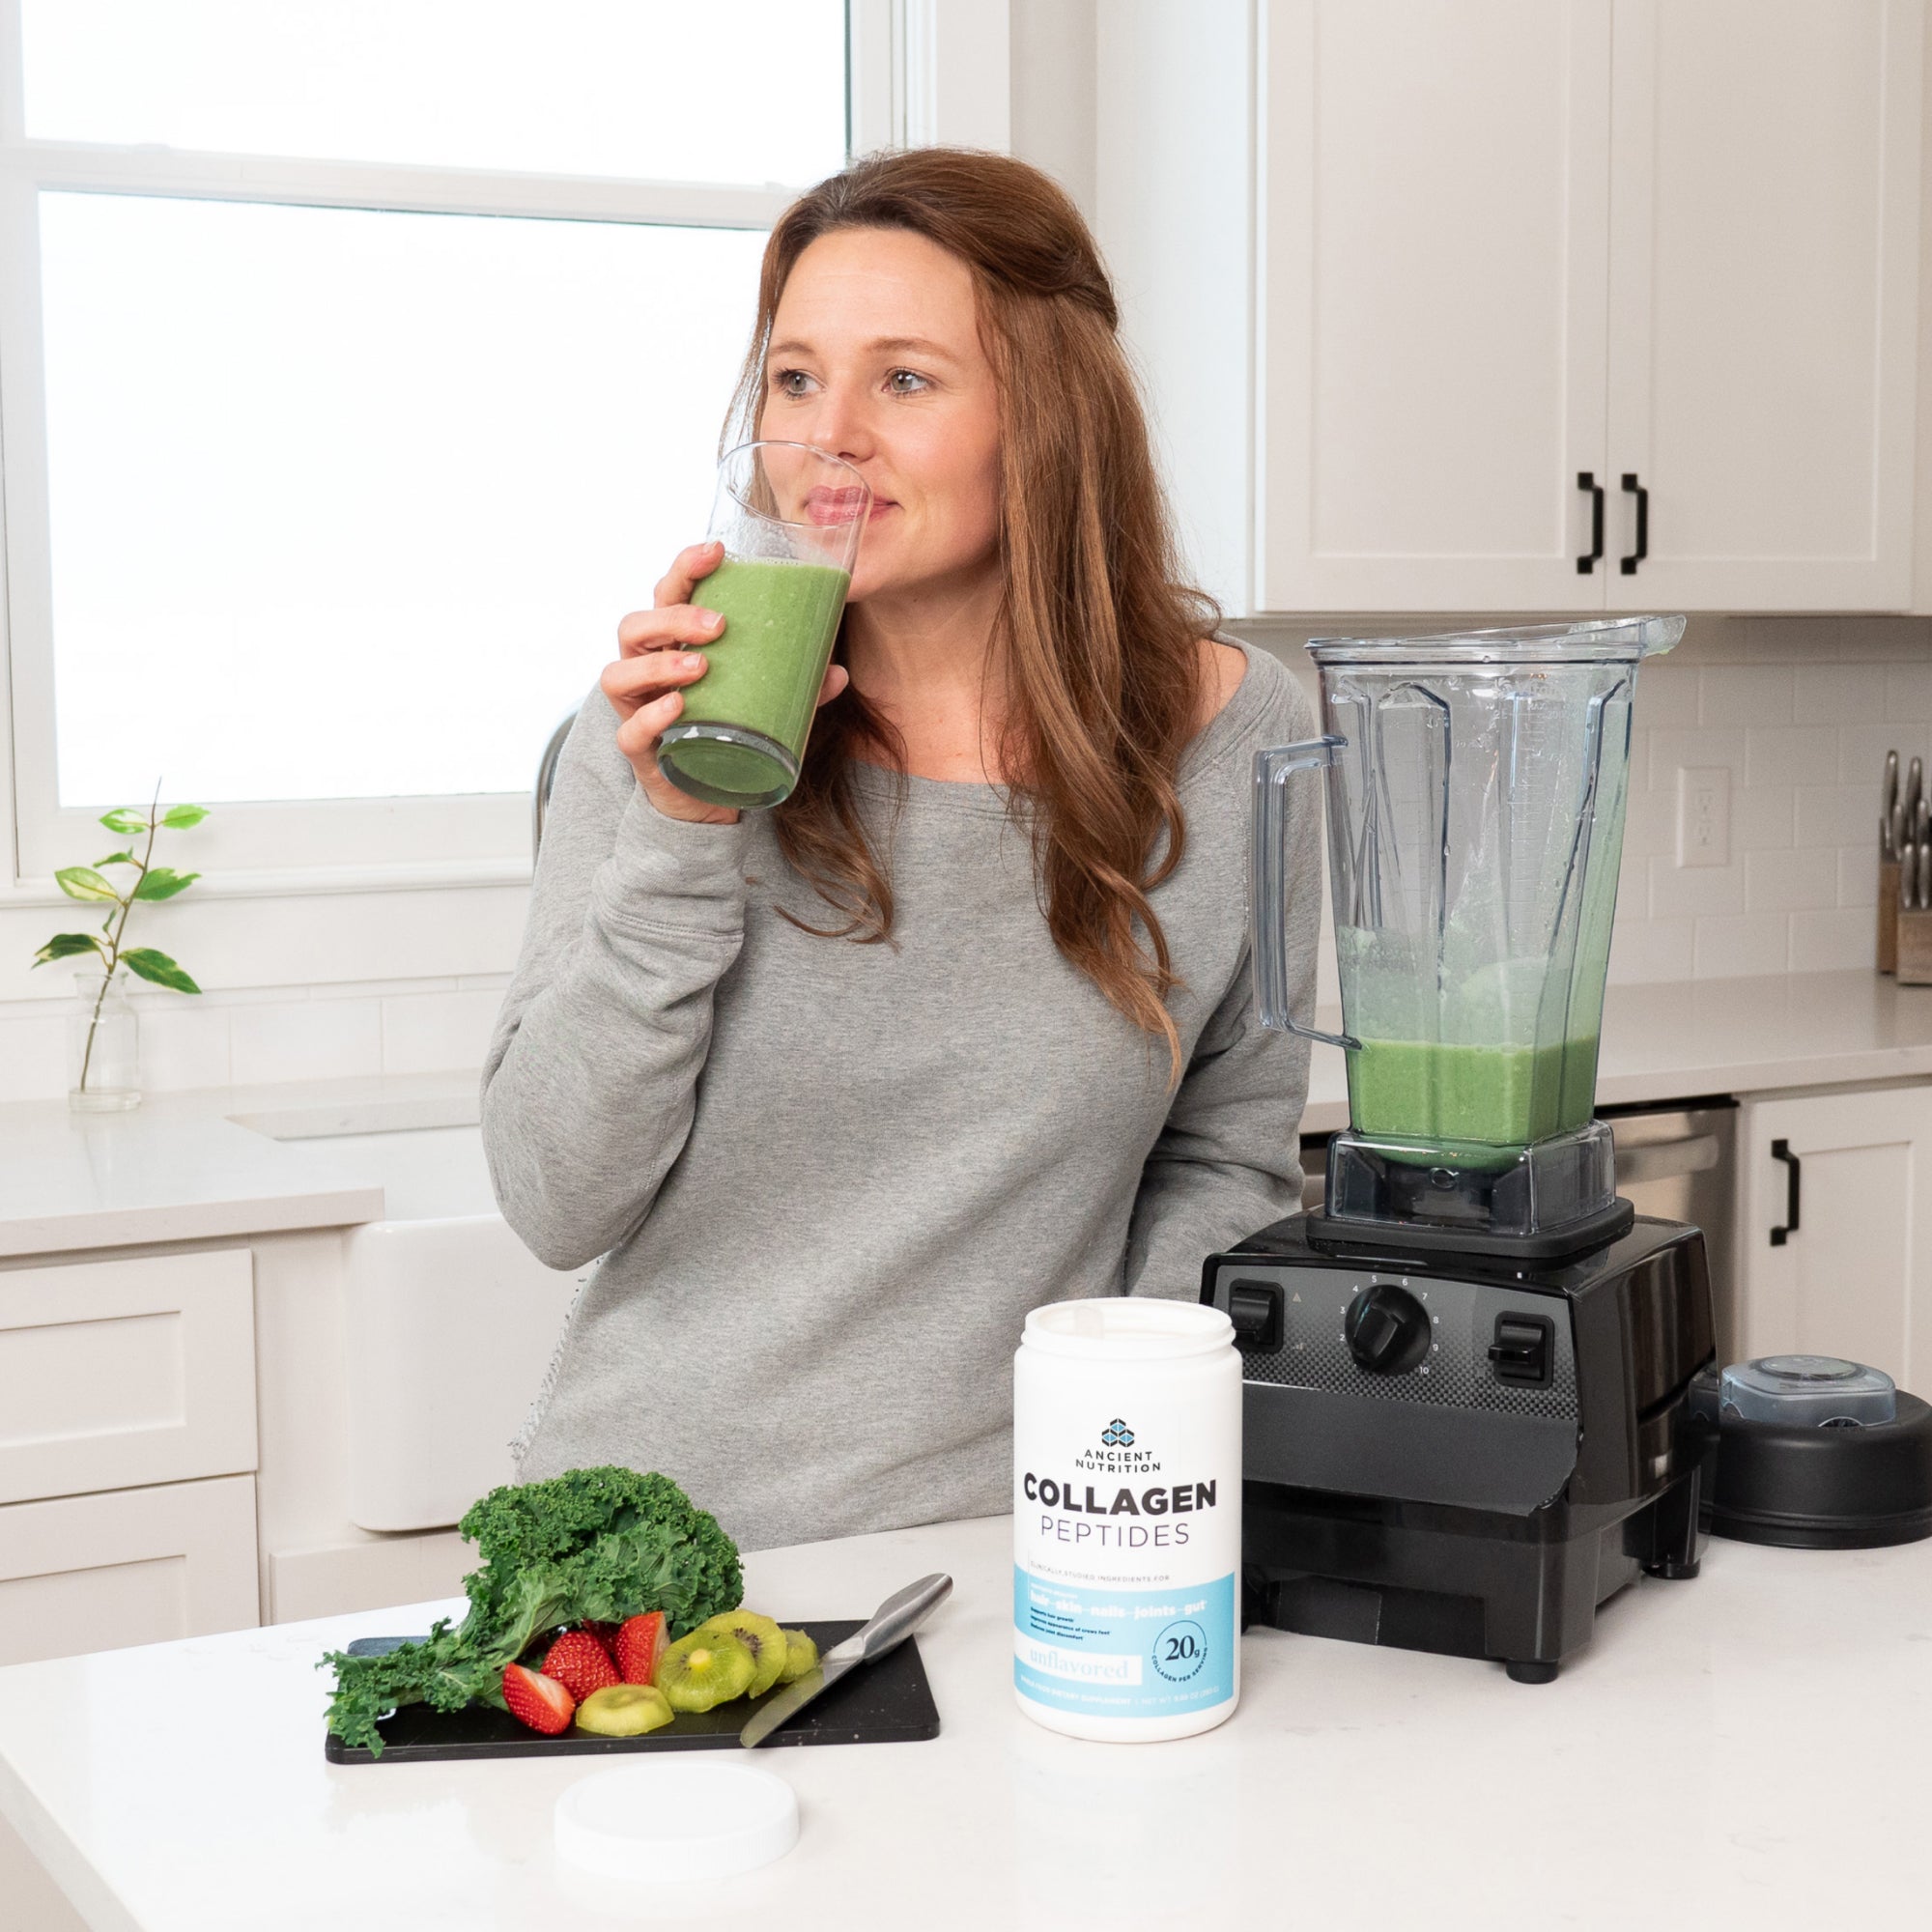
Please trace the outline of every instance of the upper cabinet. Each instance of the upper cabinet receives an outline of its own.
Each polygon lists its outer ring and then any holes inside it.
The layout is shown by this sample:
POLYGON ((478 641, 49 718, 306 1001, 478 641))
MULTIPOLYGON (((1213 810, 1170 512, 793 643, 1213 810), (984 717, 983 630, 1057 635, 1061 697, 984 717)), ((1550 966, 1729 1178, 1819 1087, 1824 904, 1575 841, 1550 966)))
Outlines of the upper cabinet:
POLYGON ((1098 214, 1166 441, 1171 476, 1208 584, 1235 611, 1904 610, 1912 598, 1923 0, 1206 0, 1186 8, 1193 46, 1146 0, 1102 13, 1098 214), (1244 370, 1231 370, 1225 342, 1231 301, 1251 328, 1244 370), (1205 238, 1219 240, 1216 273, 1197 272, 1205 238), (1158 276, 1161 261, 1189 263, 1186 282, 1158 276))

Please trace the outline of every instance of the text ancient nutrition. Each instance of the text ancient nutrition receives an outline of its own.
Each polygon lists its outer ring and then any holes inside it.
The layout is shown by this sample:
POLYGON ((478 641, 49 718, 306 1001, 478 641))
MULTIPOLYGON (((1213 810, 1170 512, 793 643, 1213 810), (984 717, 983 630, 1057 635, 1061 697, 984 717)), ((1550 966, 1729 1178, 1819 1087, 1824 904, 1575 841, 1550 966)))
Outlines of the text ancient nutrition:
POLYGON ((1121 1517, 1173 1518, 1216 1506, 1217 1481, 1150 1487, 1137 1492, 1125 1486, 1116 1490, 1110 1502, 1090 1484, 1064 1483, 1027 1471, 1021 1480, 1025 1499, 1041 1505, 1040 1533, 1062 1542, 1097 1541, 1102 1547, 1163 1548, 1183 1546, 1189 1542, 1189 1525, 1183 1521, 1129 1522, 1072 1520, 1074 1517, 1109 1519, 1121 1517))

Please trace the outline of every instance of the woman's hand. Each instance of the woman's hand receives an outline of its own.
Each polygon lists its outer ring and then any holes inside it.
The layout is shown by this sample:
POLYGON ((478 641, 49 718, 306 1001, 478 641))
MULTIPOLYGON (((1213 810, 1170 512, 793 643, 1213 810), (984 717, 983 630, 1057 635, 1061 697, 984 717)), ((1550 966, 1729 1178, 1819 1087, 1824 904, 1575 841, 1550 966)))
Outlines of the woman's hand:
MULTIPOLYGON (((696 650, 716 644, 725 629, 723 617, 691 603, 696 586, 723 561, 723 545, 715 541, 683 550, 655 588, 653 609, 625 615, 619 626, 620 660, 605 668, 600 686, 619 720, 617 740, 650 804, 664 815, 691 822, 725 824, 737 822, 738 810, 707 805, 675 787, 659 768, 656 753, 661 734, 677 721, 684 707, 683 689, 703 676, 708 663, 696 650)), ((821 706, 844 689, 850 677, 842 666, 830 666, 816 702, 821 706)))

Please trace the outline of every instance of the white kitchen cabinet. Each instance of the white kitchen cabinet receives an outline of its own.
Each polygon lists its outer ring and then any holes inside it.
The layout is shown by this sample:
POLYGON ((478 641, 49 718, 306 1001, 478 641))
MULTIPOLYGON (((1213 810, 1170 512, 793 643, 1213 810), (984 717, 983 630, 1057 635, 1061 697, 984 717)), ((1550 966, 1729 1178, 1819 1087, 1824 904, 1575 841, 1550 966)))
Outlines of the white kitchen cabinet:
POLYGON ((1924 0, 1201 0, 1185 10, 1122 0, 1100 16, 1096 217, 1122 285, 1125 332, 1145 369, 1181 517, 1208 586, 1236 612, 1662 608, 1904 610, 1912 599, 1924 0), (1246 357, 1229 352, 1230 307, 1249 320, 1246 357))
POLYGON ((259 1623, 253 1478, 232 1477, 0 1506, 0 1662, 11 1663, 249 1628, 259 1623))
POLYGON ((1605 573, 1578 574, 1576 558, 1590 548, 1590 497, 1577 486, 1584 470, 1605 487, 1610 0, 1461 0, 1452 8, 1394 0, 1278 0, 1263 6, 1257 165, 1263 186, 1257 324, 1259 411, 1257 609, 1602 609, 1605 573))
POLYGON ((1876 1366, 1918 1394, 1932 1388, 1932 1085, 1750 1098, 1741 1104, 1738 1141, 1739 1214, 1735 1244, 1741 1351, 1745 1357, 1790 1351, 1836 1354, 1876 1366))
POLYGON ((1903 609, 1911 602, 1921 90, 1921 7, 1901 0, 1615 0, 1611 88, 1610 301, 1607 464, 1648 491, 1648 555, 1636 575, 1607 582, 1609 603, 1734 610, 1903 609))
POLYGON ((0 1269, 0 1503, 252 1471, 257 1451, 251 1256, 246 1248, 0 1269))

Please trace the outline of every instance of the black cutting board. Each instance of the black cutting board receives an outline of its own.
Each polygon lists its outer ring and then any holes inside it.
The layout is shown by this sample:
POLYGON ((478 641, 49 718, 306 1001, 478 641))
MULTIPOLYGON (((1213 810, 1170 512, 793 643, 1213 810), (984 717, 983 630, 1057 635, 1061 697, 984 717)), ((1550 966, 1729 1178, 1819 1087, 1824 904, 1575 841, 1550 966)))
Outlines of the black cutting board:
MULTIPOLYGON (((680 1713, 668 1726, 636 1738, 606 1738, 572 1729, 553 1738, 534 1732, 510 1716, 486 1704, 445 1714, 422 1705, 404 1706, 378 1725, 384 1746, 380 1759, 364 1748, 349 1748, 331 1734, 325 1740, 327 1761, 343 1765, 737 1747, 740 1731, 764 1701, 739 1698, 703 1713, 680 1713)), ((856 1667, 771 1735, 759 1748, 791 1745, 829 1745, 925 1741, 938 1736, 939 1719, 915 1638, 909 1638, 877 1662, 856 1667)), ((862 1619, 799 1624, 823 1652, 862 1627, 862 1619)), ((380 1654, 408 1639, 369 1637, 349 1644, 350 1655, 380 1654)))

